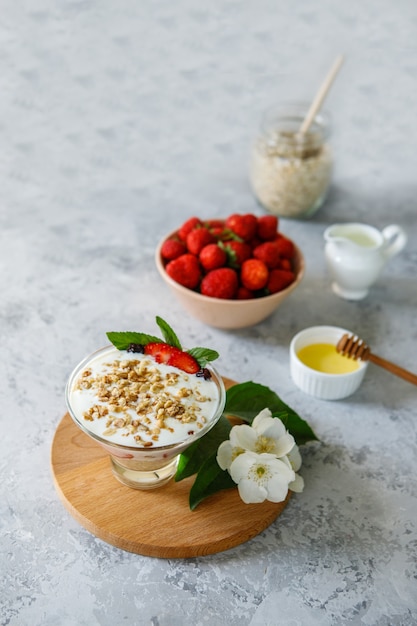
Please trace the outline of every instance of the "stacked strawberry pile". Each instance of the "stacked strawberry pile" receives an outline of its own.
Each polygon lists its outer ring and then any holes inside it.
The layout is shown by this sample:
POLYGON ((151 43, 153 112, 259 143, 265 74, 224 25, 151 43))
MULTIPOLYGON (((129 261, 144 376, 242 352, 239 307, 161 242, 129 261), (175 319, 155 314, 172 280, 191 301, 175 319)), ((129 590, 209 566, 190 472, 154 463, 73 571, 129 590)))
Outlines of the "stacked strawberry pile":
POLYGON ((182 225, 175 235, 164 242, 161 248, 161 255, 165 265, 165 270, 172 279, 185 287, 197 291, 206 296, 225 299, 247 299, 264 296, 279 292, 289 286, 295 279, 293 263, 295 251, 293 242, 278 232, 278 217, 271 215, 258 217, 252 214, 232 214, 225 220, 202 220, 197 217, 190 218, 182 225))

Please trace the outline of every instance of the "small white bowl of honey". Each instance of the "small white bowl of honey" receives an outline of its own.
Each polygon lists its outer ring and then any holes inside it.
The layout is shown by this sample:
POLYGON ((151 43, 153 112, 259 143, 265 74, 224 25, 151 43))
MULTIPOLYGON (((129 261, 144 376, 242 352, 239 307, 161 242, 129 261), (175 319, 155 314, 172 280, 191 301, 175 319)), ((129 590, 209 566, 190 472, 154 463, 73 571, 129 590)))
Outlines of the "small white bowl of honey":
POLYGON ((339 353, 336 348, 338 342, 345 333, 351 334, 349 330, 333 326, 315 326, 300 331, 292 340, 290 346, 290 373, 295 384, 306 393, 325 400, 334 400, 346 398, 355 392, 361 384, 367 367, 367 362, 349 358, 339 353))

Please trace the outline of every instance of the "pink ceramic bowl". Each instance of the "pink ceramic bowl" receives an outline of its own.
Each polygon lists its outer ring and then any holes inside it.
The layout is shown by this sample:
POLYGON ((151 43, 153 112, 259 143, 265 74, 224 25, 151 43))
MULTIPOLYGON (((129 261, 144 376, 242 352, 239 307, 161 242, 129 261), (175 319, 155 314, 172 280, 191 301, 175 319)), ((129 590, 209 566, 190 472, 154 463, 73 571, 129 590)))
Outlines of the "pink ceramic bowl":
POLYGON ((161 255, 161 248, 165 240, 174 237, 176 230, 163 238, 157 247, 155 255, 156 266, 162 278, 186 310, 194 317, 211 326, 223 329, 235 329, 247 327, 257 324, 272 314, 281 304, 298 286, 303 278, 305 266, 304 258, 300 250, 295 244, 294 269, 296 276, 295 281, 284 290, 268 296, 245 300, 230 300, 208 297, 183 286, 176 282, 166 273, 161 255))

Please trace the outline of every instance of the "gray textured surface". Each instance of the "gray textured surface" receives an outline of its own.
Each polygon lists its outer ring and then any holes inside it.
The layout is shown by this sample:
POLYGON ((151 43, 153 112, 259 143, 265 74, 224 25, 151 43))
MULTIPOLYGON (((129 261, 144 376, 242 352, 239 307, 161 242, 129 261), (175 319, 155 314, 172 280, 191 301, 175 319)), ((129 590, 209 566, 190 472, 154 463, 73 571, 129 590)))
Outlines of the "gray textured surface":
POLYGON ((316 400, 296 391, 288 375, 288 345, 295 332, 312 324, 341 324, 364 336, 376 352, 416 371, 417 238, 416 191, 417 8, 413 0, 254 2, 219 0, 204 4, 185 0, 174 2, 22 1, 2 0, 0 15, 0 192, 1 491, 0 508, 1 549, 0 622, 3 626, 99 626, 130 624, 155 626, 410 625, 417 623, 416 388, 371 365, 363 386, 353 398, 333 403, 316 400), (156 313, 166 317, 184 340, 221 349, 220 369, 226 376, 268 384, 311 423, 324 443, 304 449, 305 492, 294 497, 282 516, 257 538, 230 551, 205 558, 164 561, 123 552, 91 536, 65 511, 55 492, 48 462, 54 431, 65 410, 63 394, 67 374, 84 355, 103 344, 106 329, 153 329, 156 313), (336 54, 343 51, 348 59, 326 105, 334 119, 333 145, 336 155, 334 185, 326 206, 309 222, 282 221, 281 227, 304 250, 308 269, 302 286, 270 319, 251 329, 230 333, 211 329, 186 316, 164 287, 154 269, 153 252, 159 238, 191 215, 224 216, 235 211, 260 213, 247 183, 247 155, 263 109, 284 98, 310 98, 336 54), (353 218, 381 227, 395 221, 407 228, 410 240, 405 252, 390 263, 366 300, 347 304, 331 293, 324 263, 322 233, 328 224, 353 218))

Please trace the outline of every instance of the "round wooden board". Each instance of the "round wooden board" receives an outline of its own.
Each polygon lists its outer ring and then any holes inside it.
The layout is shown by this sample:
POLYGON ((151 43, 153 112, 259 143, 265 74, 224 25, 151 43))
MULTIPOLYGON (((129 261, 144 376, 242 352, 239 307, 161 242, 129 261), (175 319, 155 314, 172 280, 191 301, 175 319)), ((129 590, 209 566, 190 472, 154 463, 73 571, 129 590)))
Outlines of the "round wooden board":
MULTIPOLYGON (((221 552, 246 542, 267 528, 281 514, 289 499, 289 495, 284 502, 247 505, 240 498, 236 489, 224 490, 206 499, 193 511, 189 510, 188 497, 194 476, 177 483, 172 480, 166 485, 155 490, 141 491, 126 487, 113 477, 108 454, 97 444, 77 427, 67 412, 58 425, 52 444, 51 461, 54 480, 57 491, 64 505, 77 521, 94 535, 119 548, 142 555, 163 558, 188 558, 221 552)), ((227 388, 236 383, 228 379, 223 379, 227 388)))

